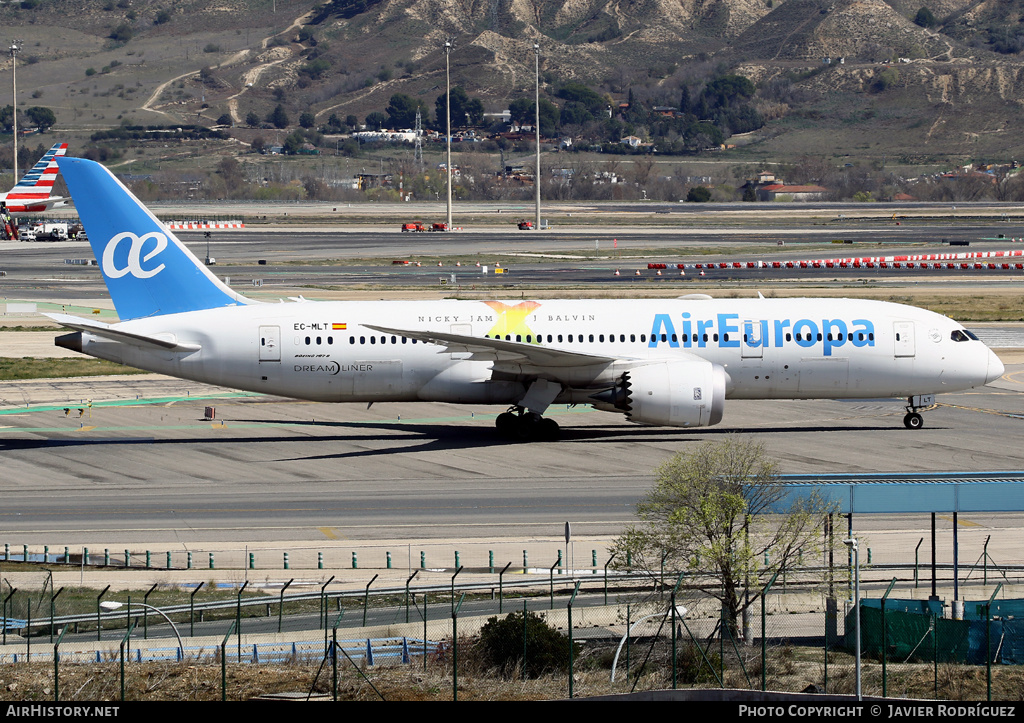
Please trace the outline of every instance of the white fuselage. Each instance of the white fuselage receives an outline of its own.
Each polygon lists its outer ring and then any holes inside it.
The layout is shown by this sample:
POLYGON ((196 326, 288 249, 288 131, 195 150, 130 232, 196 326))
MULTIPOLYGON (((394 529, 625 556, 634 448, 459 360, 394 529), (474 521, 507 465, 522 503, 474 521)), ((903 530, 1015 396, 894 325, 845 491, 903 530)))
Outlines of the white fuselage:
POLYGON ((616 359, 615 363, 580 367, 567 372, 558 401, 585 401, 585 392, 611 383, 624 366, 699 357, 726 369, 728 399, 904 397, 961 390, 984 384, 1002 373, 1002 366, 986 346, 974 339, 956 340, 959 323, 929 311, 892 303, 844 299, 737 299, 343 302, 307 302, 247 305, 166 315, 120 323, 116 329, 200 347, 198 351, 158 351, 84 334, 83 353, 178 377, 252 391, 318 401, 434 401, 514 404, 537 374, 529 368, 469 358, 472 354, 373 330, 369 326, 494 338, 616 359))

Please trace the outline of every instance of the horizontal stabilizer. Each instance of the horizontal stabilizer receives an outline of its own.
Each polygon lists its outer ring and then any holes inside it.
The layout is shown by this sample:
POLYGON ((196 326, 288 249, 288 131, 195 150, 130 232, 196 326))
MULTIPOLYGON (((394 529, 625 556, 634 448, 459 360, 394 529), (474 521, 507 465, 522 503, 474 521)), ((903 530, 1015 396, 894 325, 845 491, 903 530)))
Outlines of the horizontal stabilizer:
POLYGON ((180 343, 174 340, 128 332, 117 329, 110 325, 95 321, 62 314, 44 314, 48 317, 65 327, 117 342, 145 348, 189 353, 201 350, 200 344, 180 343))

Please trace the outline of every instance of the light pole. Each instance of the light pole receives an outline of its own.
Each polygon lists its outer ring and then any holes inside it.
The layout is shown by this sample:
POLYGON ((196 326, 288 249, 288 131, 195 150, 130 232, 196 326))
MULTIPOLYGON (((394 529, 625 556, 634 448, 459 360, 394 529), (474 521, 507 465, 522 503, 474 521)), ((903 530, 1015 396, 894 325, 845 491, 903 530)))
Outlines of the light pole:
POLYGON ((450 54, 452 47, 451 41, 445 41, 446 68, 446 149, 447 203, 446 228, 447 232, 452 230, 452 181, 451 134, 450 89, 450 54))
POLYGON ((855 616, 855 678, 856 696, 858 701, 862 700, 862 678, 861 655, 861 621, 859 579, 859 546, 857 538, 850 538, 843 540, 844 544, 851 548, 854 558, 854 594, 855 616))
MULTIPOLYGON (((151 610, 163 617, 171 627, 177 639, 178 645, 181 652, 182 658, 184 658, 184 646, 179 632, 171 619, 160 609, 144 603, 135 603, 135 605, 151 610)), ((122 607, 124 603, 113 601, 104 601, 99 604, 101 609, 108 612, 112 612, 122 607)))
POLYGON ((16 80, 16 67, 17 53, 20 51, 19 40, 13 40, 9 50, 12 60, 12 86, 13 148, 14 184, 18 183, 17 120, 17 103, 16 80))
POLYGON ((539 57, 540 51, 538 43, 534 43, 535 59, 535 143, 536 147, 535 160, 535 217, 534 230, 539 232, 541 220, 541 191, 540 187, 541 179, 540 148, 539 111, 539 57))

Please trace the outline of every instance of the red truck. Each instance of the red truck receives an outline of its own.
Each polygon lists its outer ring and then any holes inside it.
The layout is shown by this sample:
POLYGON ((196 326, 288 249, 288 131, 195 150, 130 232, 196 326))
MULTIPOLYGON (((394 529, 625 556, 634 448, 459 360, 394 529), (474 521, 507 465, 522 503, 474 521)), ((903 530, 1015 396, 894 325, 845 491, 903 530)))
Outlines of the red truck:
POLYGON ((528 220, 521 220, 516 224, 520 230, 533 230, 533 222, 528 220))
POLYGON ((448 224, 444 222, 434 223, 428 231, 435 232, 444 232, 449 231, 448 224))
POLYGON ((426 230, 422 223, 404 223, 401 228, 402 232, 422 232, 426 230))

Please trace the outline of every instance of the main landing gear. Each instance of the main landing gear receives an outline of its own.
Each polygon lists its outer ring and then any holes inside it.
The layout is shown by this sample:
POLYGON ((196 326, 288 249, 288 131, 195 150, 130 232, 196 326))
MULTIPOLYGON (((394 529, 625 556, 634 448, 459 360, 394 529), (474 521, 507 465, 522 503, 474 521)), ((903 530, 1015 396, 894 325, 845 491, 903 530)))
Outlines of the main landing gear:
POLYGON ((514 406, 497 416, 495 424, 498 431, 507 438, 519 441, 554 441, 558 439, 560 434, 559 425, 552 419, 543 417, 536 413, 527 411, 522 407, 514 406))
POLYGON ((933 395, 920 395, 909 397, 906 409, 907 413, 903 420, 905 427, 909 429, 919 429, 923 427, 923 418, 917 409, 933 407, 935 403, 935 396, 933 395))

